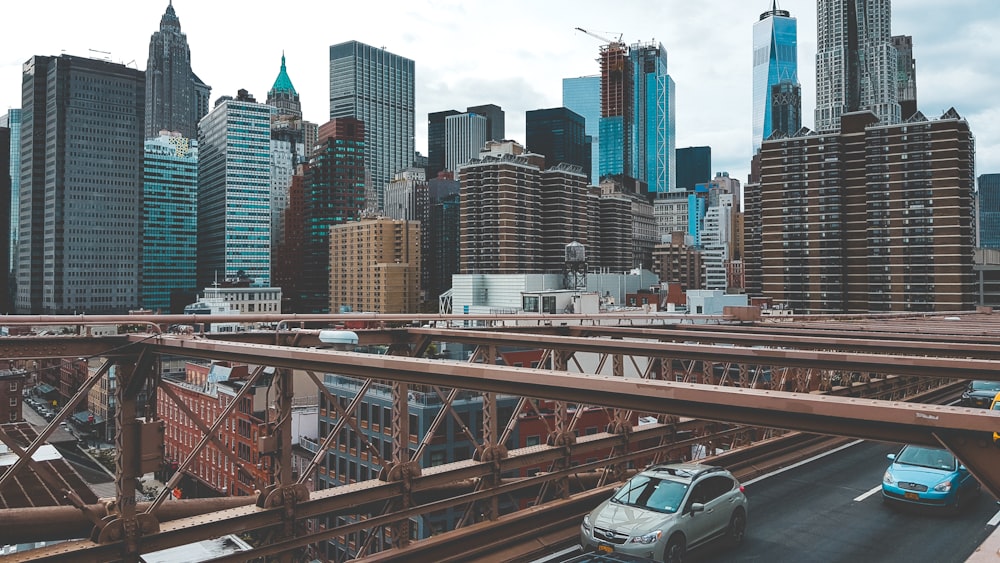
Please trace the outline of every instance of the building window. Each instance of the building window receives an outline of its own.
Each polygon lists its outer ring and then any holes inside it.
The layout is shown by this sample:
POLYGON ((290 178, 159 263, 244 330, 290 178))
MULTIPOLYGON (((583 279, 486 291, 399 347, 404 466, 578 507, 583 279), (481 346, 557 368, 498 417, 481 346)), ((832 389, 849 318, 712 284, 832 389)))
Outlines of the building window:
POLYGON ((532 435, 526 437, 526 447, 536 446, 540 444, 540 435, 532 435))

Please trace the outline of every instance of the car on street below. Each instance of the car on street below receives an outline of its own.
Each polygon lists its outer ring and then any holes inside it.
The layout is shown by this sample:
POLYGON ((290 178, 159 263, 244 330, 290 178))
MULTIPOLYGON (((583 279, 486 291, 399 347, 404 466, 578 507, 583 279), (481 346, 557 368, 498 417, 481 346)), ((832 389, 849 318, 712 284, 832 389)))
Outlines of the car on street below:
POLYGON ((965 406, 981 408, 989 408, 997 394, 1000 393, 1000 381, 974 380, 969 383, 967 388, 962 394, 960 401, 960 406, 965 406))
POLYGON ((686 552, 718 538, 724 538, 734 545, 739 544, 745 535, 748 513, 748 501, 738 480, 725 468, 695 463, 654 465, 638 473, 616 490, 613 495, 584 517, 580 530, 580 542, 584 550, 608 553, 625 553, 668 563, 680 562, 686 552))
POLYGON ((958 513, 964 504, 980 491, 980 484, 950 452, 941 448, 913 445, 906 445, 896 454, 888 454, 888 459, 892 462, 884 473, 882 485, 883 502, 947 508, 953 512, 958 513))

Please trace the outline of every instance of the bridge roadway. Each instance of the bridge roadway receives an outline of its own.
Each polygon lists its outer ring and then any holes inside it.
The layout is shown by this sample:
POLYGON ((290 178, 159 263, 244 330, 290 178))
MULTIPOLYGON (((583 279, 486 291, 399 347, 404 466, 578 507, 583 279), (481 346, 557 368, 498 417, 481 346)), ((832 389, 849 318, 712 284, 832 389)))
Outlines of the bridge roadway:
MULTIPOLYGON (((335 373, 402 383, 513 394, 581 404, 595 404, 639 412, 656 413, 873 440, 941 445, 951 449, 995 496, 1000 492, 1000 452, 991 444, 991 433, 998 428, 996 415, 990 411, 759 389, 576 373, 570 371, 520 368, 483 363, 455 362, 400 356, 363 354, 269 344, 212 340, 195 336, 152 333, 113 337, 114 347, 95 338, 77 337, 33 341, 0 339, 0 353, 7 358, 25 358, 44 350, 49 356, 75 357, 83 349, 101 348, 120 363, 149 366, 148 356, 171 355, 239 362, 323 373, 335 373)), ((584 351, 617 356, 638 356, 841 371, 940 377, 943 372, 956 379, 1000 379, 1000 370, 993 360, 999 356, 988 340, 979 351, 964 350, 965 357, 954 358, 959 342, 933 344, 929 338, 922 349, 925 355, 828 352, 832 342, 788 348, 776 334, 765 338, 769 348, 663 342, 641 335, 626 339, 599 338, 423 328, 408 328, 405 333, 422 347, 433 340, 462 341, 487 347, 505 346, 584 351), (936 349, 948 349, 947 353, 934 354, 936 349)), ((167 526, 143 540, 143 546, 169 546, 180 538, 213 537, 231 530, 257 529, 276 522, 274 515, 251 506, 182 525, 190 532, 191 526, 202 526, 201 532, 178 534, 179 528, 167 526)), ((296 518, 326 513, 331 505, 329 496, 317 493, 295 504, 296 518)), ((111 537, 111 542, 85 552, 96 560, 134 550, 111 537)), ((940 331, 970 335, 969 322, 940 331)), ((899 331, 882 352, 899 351, 892 343, 913 332, 899 331)), ((271 337, 284 344, 289 341, 272 332, 271 337)), ((141 324, 142 317, 119 321, 141 324)), ((291 541, 285 548, 303 544, 291 541)), ((396 512, 397 520, 408 512, 396 512)))

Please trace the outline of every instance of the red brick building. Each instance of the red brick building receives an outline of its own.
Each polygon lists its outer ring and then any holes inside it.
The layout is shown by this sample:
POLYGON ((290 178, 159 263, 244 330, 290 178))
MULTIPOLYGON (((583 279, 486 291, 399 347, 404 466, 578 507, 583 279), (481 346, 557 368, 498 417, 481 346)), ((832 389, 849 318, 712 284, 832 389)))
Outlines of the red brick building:
MULTIPOLYGON (((247 394, 219 428, 217 434, 220 441, 240 461, 238 466, 230 456, 225 455, 210 441, 187 468, 179 489, 183 498, 237 495, 250 495, 270 481, 268 473, 271 467, 269 459, 260 453, 258 438, 265 434, 263 427, 266 415, 266 387, 258 383, 247 394)), ((161 385, 169 387, 182 401, 207 427, 211 427, 236 397, 248 378, 248 366, 208 365, 188 362, 184 380, 164 378, 161 385)), ((165 421, 165 472, 171 475, 202 439, 203 432, 170 397, 160 390, 157 399, 157 412, 165 421)))
POLYGON ((13 369, 11 370, 0 370, 0 424, 15 422, 19 422, 23 420, 22 408, 23 402, 23 391, 25 382, 27 378, 27 372, 23 370, 13 369))

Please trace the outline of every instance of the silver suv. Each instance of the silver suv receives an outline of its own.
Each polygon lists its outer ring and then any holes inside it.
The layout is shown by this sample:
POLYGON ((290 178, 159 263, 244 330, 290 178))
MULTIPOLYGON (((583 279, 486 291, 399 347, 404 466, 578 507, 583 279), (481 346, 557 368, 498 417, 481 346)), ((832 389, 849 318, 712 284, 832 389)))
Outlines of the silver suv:
POLYGON ((653 465, 633 477, 617 490, 613 496, 584 517, 580 531, 580 540, 584 549, 608 552, 624 552, 668 563, 677 563, 683 560, 685 552, 717 538, 725 538, 734 546, 742 541, 747 526, 748 503, 742 487, 733 475, 724 468, 694 463, 653 465))

